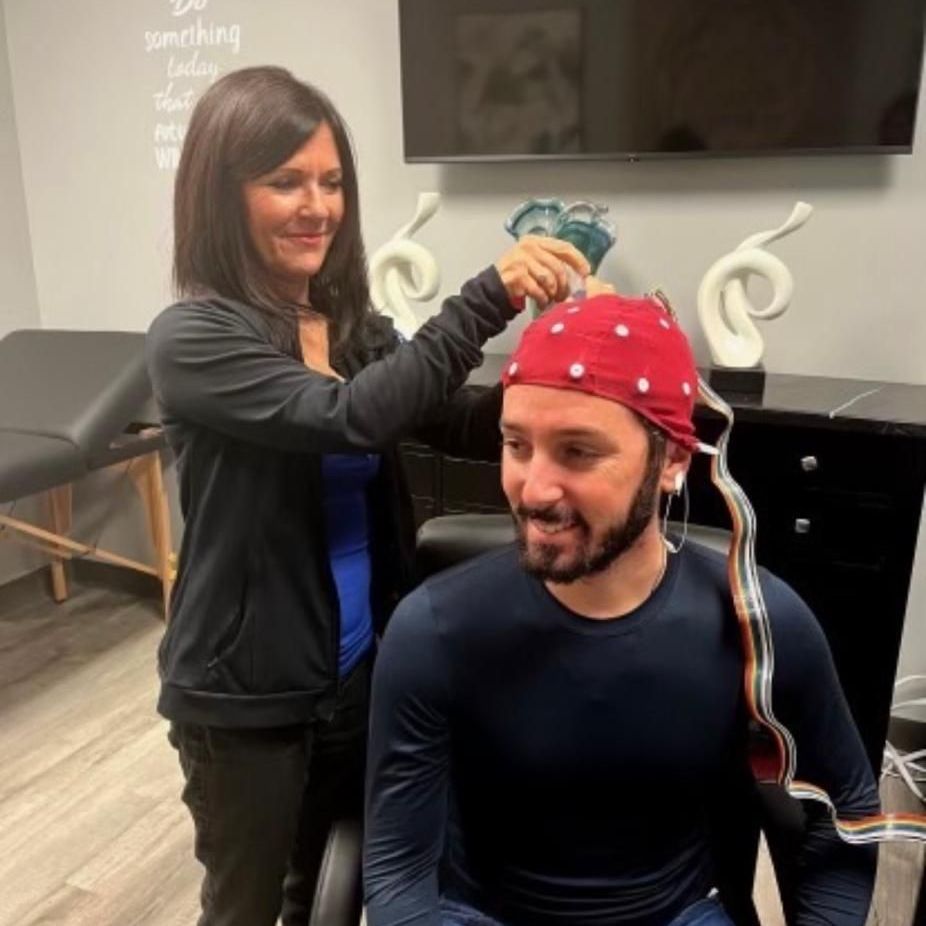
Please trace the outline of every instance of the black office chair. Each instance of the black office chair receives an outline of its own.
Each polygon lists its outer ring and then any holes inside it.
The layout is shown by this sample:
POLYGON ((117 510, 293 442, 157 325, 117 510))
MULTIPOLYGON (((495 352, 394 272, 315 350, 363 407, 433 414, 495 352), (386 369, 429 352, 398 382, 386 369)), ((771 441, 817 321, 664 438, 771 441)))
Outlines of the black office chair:
POLYGON ((362 825, 359 819, 339 819, 332 826, 319 874, 315 897, 309 920, 309 926, 356 926, 360 922, 362 909, 362 879, 361 875, 362 839, 362 825))

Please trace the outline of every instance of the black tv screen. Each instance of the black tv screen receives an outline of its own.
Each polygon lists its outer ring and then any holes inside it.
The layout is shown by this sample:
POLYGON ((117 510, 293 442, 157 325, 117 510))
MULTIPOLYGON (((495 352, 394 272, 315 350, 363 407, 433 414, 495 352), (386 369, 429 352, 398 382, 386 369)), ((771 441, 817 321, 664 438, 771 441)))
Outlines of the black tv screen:
POLYGON ((845 152, 909 153, 912 145, 922 63, 926 0, 399 0, 405 158, 409 161, 490 160, 550 158, 635 158, 683 155, 845 152))

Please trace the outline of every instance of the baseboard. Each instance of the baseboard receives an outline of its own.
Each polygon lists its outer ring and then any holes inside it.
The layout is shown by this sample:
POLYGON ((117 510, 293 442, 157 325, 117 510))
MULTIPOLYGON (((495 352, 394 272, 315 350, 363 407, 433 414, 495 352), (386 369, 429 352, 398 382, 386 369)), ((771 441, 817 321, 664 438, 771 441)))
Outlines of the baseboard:
MULTIPOLYGON (((65 565, 67 580, 76 588, 106 588, 124 592, 139 597, 158 599, 162 596, 162 586, 159 578, 115 565, 87 559, 75 559, 65 565)), ((53 600, 49 566, 43 566, 0 586, 0 614, 41 599, 53 600)))
POLYGON ((78 585, 92 587, 107 587, 142 597, 161 598, 163 592, 160 578, 130 569, 103 562, 87 559, 77 559, 70 562, 69 575, 78 585))
POLYGON ((50 573, 48 567, 40 567, 0 585, 0 615, 6 614, 43 598, 52 599, 50 573))

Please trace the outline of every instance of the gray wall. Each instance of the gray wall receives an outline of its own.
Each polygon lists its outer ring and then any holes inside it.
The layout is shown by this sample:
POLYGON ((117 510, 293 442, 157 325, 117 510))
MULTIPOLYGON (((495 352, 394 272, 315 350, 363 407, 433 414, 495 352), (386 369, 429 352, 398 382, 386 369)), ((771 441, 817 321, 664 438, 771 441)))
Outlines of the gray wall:
MULTIPOLYGON (((445 294, 507 247, 501 221, 520 200, 534 193, 607 202, 620 229, 620 242, 601 270, 627 292, 662 286, 673 299, 703 359, 706 355, 693 312, 698 281, 710 262, 752 232, 779 224, 799 197, 817 207, 809 226, 775 248, 797 279, 796 299, 788 315, 765 328, 769 370, 926 383, 926 314, 919 303, 926 288, 926 264, 920 255, 926 232, 926 120, 921 119, 917 153, 911 157, 838 157, 642 163, 459 165, 407 165, 402 162, 397 12, 396 0, 197 0, 203 9, 174 18, 171 0, 81 0, 5 0, 21 153, 41 313, 46 326, 144 328, 167 299, 172 173, 156 164, 155 132, 166 138, 186 118, 182 110, 172 119, 156 112, 156 94, 168 86, 171 51, 146 49, 159 32, 202 24, 224 27, 223 44, 201 48, 197 60, 221 71, 250 64, 275 62, 326 88, 353 129, 359 157, 365 235, 371 250, 408 218, 418 190, 440 190, 444 208, 419 237, 440 260, 445 294)), ((905 668, 926 671, 926 561, 921 548, 903 658, 905 668)), ((172 98, 182 103, 184 92, 198 93, 209 79, 181 76, 173 79, 172 98)), ((523 323, 516 323, 493 347, 511 347, 523 323)), ((189 61, 193 52, 173 50, 178 61, 189 61)))
MULTIPOLYGON (((5 16, 0 6, 0 205, 0 334, 0 338, 13 329, 41 326, 35 284, 18 143, 8 56, 5 16)), ((0 542, 0 584, 35 567, 39 559, 19 546, 0 542)), ((33 500, 22 500, 13 509, 14 513, 33 517, 36 507, 33 500)), ((9 512, 11 505, 2 505, 0 511, 9 512)))
MULTIPOLYGON (((203 48, 200 54, 222 68, 274 61, 324 85, 341 108, 354 132, 360 160, 365 232, 371 249, 406 219, 419 189, 438 189, 446 205, 421 236, 440 259, 447 292, 497 255, 507 242, 500 223, 527 193, 596 198, 610 205, 622 239, 602 270, 630 292, 662 285, 678 305, 700 345, 693 315, 696 286, 708 263, 752 232, 781 222, 797 198, 807 199, 818 209, 809 226, 776 248, 797 278, 797 295, 789 315, 765 328, 771 370, 926 382, 926 358, 909 346, 926 338, 926 317, 914 297, 926 271, 919 254, 926 229, 926 151, 911 157, 841 157, 725 160, 628 164, 405 165, 402 161, 396 0, 267 0, 207 0, 202 21, 240 28, 240 50, 203 48)), ((168 0, 125 3, 118 0, 5 0, 20 140, 40 302, 45 325, 75 327, 108 324, 144 328, 167 298, 171 173, 155 166, 153 135, 157 122, 152 95, 166 86, 169 51, 145 53, 145 33, 190 24, 190 16, 173 21, 168 0)), ((175 79, 174 94, 203 88, 205 80, 175 79)), ((520 329, 516 325, 495 346, 509 347, 520 329)))
POLYGON ((4 293, 0 305, 0 336, 11 330, 23 327, 37 327, 41 325, 34 277, 16 121, 7 47, 6 21, 0 6, 0 201, 3 205, 0 211, 0 292, 4 293))

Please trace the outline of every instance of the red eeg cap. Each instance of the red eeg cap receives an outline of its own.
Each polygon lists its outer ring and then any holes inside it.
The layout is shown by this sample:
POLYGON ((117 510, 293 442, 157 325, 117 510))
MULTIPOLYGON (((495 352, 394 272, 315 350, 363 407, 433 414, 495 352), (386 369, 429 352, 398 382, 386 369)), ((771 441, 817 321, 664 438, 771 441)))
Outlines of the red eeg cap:
POLYGON ((632 298, 604 293, 578 301, 567 301, 549 309, 527 327, 501 376, 504 387, 523 384, 576 390, 619 402, 648 419, 688 451, 711 450, 698 442, 691 417, 698 388, 698 374, 688 339, 662 303, 653 298, 632 298))

